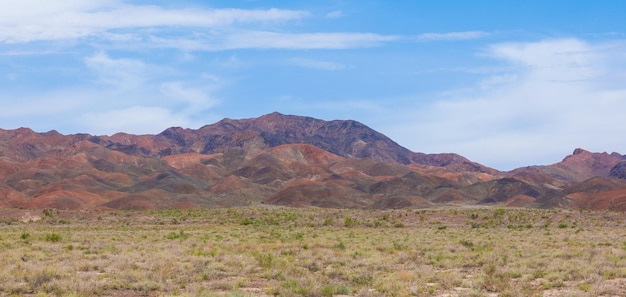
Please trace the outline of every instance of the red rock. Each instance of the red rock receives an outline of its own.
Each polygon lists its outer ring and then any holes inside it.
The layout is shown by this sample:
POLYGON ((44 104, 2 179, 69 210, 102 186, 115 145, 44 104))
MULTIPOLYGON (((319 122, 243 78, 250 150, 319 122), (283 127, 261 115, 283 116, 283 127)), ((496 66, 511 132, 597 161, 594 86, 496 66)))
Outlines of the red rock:
POLYGON ((236 120, 228 119, 197 129, 170 128, 157 135, 136 135, 121 133, 110 136, 93 136, 85 134, 63 135, 55 131, 37 133, 27 128, 0 131, 0 207, 79 209, 144 209, 237 206, 269 203, 292 206, 358 208, 418 208, 442 205, 464 205, 481 204, 523 207, 566 207, 604 209, 624 209, 626 181, 618 178, 626 158, 618 153, 593 153, 579 149, 559 163, 547 166, 527 167, 504 173, 470 161, 456 154, 426 154, 410 152, 385 136, 356 121, 325 121, 311 118, 274 113, 257 118, 236 120))

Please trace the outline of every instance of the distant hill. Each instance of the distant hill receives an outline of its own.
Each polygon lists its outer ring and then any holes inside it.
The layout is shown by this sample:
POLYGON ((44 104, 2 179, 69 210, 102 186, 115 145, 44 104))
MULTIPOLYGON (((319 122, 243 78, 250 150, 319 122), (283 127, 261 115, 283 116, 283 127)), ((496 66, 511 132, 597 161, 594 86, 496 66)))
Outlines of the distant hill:
POLYGON ((450 153, 442 154, 432 154, 414 153, 396 143, 384 135, 356 121, 346 120, 325 121, 308 117, 272 113, 258 118, 234 120, 226 119, 196 130, 177 127, 170 128, 157 135, 132 135, 121 133, 108 137, 92 137, 90 141, 101 144, 108 148, 130 154, 157 157, 193 152, 203 154, 222 153, 235 149, 251 151, 273 147, 285 144, 309 144, 345 158, 371 158, 379 161, 447 167, 455 169, 495 173, 495 170, 470 161, 459 155, 450 153))
POLYGON ((55 131, 36 133, 29 129, 0 130, 0 207, 10 208, 107 209, 144 209, 218 207, 270 204, 304 207, 369 208, 419 208, 445 206, 484 205, 609 209, 626 210, 625 157, 617 153, 593 153, 578 149, 558 164, 520 168, 509 172, 500 172, 469 160, 457 154, 427 154, 412 152, 383 135, 358 122, 347 120, 325 121, 308 117, 272 113, 258 118, 236 120, 228 119, 197 129, 170 128, 157 135, 136 135, 121 133, 110 136, 94 136, 86 134, 63 135, 55 131))

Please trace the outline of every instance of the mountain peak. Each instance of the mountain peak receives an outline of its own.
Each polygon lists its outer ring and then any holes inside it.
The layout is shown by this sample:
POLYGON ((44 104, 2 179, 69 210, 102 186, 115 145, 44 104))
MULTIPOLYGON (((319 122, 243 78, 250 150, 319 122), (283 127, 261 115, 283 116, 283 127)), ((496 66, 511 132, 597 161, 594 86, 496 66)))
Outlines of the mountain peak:
POLYGON ((574 150, 572 155, 589 154, 590 154, 590 152, 581 148, 577 148, 574 150))
POLYGON ((138 135, 119 133, 109 136, 71 135, 65 136, 56 132, 36 133, 27 128, 0 131, 0 207, 32 207, 81 208, 100 207, 123 208, 168 208, 186 205, 205 207, 247 205, 261 202, 299 206, 356 207, 365 208, 416 207, 449 204, 508 203, 517 197, 524 197, 526 206, 567 207, 571 201, 584 207, 594 203, 571 200, 604 191, 618 190, 626 185, 626 181, 617 179, 626 177, 626 159, 618 153, 594 153, 578 148, 560 163, 542 167, 530 167, 510 173, 500 172, 471 161, 457 154, 428 154, 411 152, 384 135, 355 120, 325 120, 274 112, 257 118, 241 119, 224 119, 196 130, 172 126, 157 135, 138 135), (596 177, 597 181, 583 183, 591 177, 596 177))
POLYGON ((274 112, 260 116, 259 118, 269 118, 282 117, 286 116, 286 115, 276 111, 274 111, 274 112))

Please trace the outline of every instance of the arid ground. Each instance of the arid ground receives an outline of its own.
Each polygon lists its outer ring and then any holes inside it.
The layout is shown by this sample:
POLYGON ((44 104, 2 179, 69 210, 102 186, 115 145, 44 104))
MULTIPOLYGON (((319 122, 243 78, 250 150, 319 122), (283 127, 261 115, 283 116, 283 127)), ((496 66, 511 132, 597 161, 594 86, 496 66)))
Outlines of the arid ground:
POLYGON ((422 210, 350 210, 336 209, 261 207, 253 208, 141 211, 114 211, 0 210, 0 296, 506 296, 626 296, 626 214, 622 212, 491 208, 479 208, 422 210))

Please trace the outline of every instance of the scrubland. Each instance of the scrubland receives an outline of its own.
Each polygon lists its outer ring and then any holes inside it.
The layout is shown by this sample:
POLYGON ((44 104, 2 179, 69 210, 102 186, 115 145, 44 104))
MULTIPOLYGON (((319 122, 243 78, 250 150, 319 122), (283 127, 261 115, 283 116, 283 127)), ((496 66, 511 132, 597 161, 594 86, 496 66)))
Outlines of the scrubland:
POLYGON ((620 212, 487 208, 482 209, 384 210, 302 209, 267 207, 247 208, 144 211, 109 211, 2 210, 0 223, 0 296, 494 296, 626 296, 626 215, 620 212))

